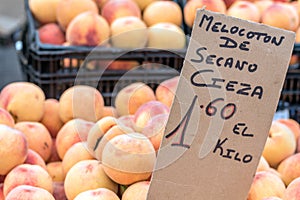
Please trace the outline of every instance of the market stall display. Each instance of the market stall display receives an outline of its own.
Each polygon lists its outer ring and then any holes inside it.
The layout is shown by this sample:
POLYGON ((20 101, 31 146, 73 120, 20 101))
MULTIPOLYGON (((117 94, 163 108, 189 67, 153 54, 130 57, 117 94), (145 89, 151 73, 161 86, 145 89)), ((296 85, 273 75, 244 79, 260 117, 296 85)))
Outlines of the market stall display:
MULTIPOLYGON (((27 20, 21 39, 23 47, 18 54, 26 82, 8 84, 0 93, 0 156, 2 163, 0 167, 0 199, 13 199, 30 194, 31 199, 68 200, 94 199, 98 198, 118 200, 139 200, 146 199, 151 176, 170 111, 188 44, 195 10, 205 5, 207 9, 241 18, 271 25, 297 32, 296 42, 300 42, 298 0, 287 3, 268 1, 259 1, 253 2, 222 0, 184 0, 171 1, 137 0, 25 0, 25 8, 27 20), (277 24, 273 23, 278 15, 281 20, 276 20, 277 24)), ((284 113, 284 117, 278 117, 273 123, 248 196, 248 200, 290 200, 294 198, 300 198, 297 193, 300 188, 300 175, 297 169, 300 150, 300 65, 300 45, 296 43, 281 95, 277 110, 284 113)))
MULTIPOLYGON (((146 87, 138 89, 130 96, 129 100, 112 107, 114 112, 107 113, 103 104, 94 116, 99 116, 91 121, 87 120, 85 113, 96 111, 91 107, 87 110, 74 110, 76 118, 65 120, 66 111, 74 112, 66 107, 65 100, 58 100, 41 97, 35 101, 42 103, 42 109, 33 105, 28 105, 24 98, 35 99, 36 94, 29 89, 38 87, 30 83, 9 84, 3 90, 0 96, 1 108, 0 117, 1 129, 0 134, 4 136, 1 142, 1 155, 3 162, 0 169, 4 194, 8 198, 17 195, 25 195, 26 191, 32 191, 32 194, 43 194, 44 199, 52 199, 52 195, 58 200, 67 199, 81 199, 87 195, 98 195, 97 190, 107 190, 101 188, 109 188, 108 195, 117 196, 121 199, 143 199, 149 186, 149 180, 159 146, 168 117, 169 107, 168 102, 175 98, 172 95, 178 79, 173 78, 161 83, 155 92, 146 87), (134 107, 130 100, 143 102, 140 107, 131 111, 124 112, 122 109, 134 107), (147 99, 139 94, 145 92, 154 94, 153 99, 147 99), (40 116, 39 110, 43 110, 41 117, 34 119, 30 122, 26 121, 31 115, 40 116), (18 116, 26 109, 32 110, 24 114, 22 120, 18 116), (166 94, 164 99, 159 98, 162 94, 166 94), (26 181, 30 175, 31 181, 26 181), (134 133, 134 137, 129 136, 134 133)), ((290 119, 280 119, 273 122, 249 195, 249 199, 262 199, 262 197, 275 196, 287 199, 296 194, 292 188, 297 186, 300 174, 294 167, 299 160, 299 138, 300 130, 298 121, 290 119)), ((74 102, 84 101, 88 104, 93 104, 98 100, 94 99, 87 100, 80 92, 76 95, 76 87, 80 87, 84 90, 90 90, 85 86, 75 86, 74 102)), ((118 98, 124 99, 129 92, 128 88, 136 87, 136 82, 126 87, 117 94, 118 98)))

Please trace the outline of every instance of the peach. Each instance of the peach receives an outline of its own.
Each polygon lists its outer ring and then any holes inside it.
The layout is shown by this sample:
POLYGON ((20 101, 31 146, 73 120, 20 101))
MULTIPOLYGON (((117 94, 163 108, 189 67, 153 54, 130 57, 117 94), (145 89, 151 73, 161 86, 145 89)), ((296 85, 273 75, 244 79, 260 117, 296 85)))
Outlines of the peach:
POLYGON ((87 140, 88 134, 94 123, 85 120, 79 119, 73 119, 66 123, 57 134, 56 141, 57 152, 60 158, 63 160, 65 154, 70 147, 74 144, 78 142, 82 142, 87 140))
POLYGON ((168 107, 159 101, 149 101, 140 106, 134 115, 135 129, 139 132, 141 132, 149 121, 155 116, 161 114, 168 114, 170 111, 168 107))
POLYGON ((135 128, 134 115, 124 115, 120 117, 116 120, 118 120, 118 125, 119 123, 121 124, 132 129, 133 130, 135 130, 135 128))
POLYGON ((126 189, 122 196, 122 200, 145 200, 147 199, 148 189, 149 191, 150 182, 148 181, 140 181, 142 182, 138 182, 131 185, 126 189))
POLYGON ((184 7, 184 20, 187 26, 192 27, 195 19, 197 9, 201 8, 205 6, 205 9, 212 11, 221 13, 225 14, 226 10, 226 6, 223 0, 191 0, 187 2, 184 7))
POLYGON ((29 6, 30 10, 34 16, 36 20, 43 24, 56 22, 56 12, 59 0, 29 0, 29 6))
POLYGON ((38 34, 40 42, 45 44, 62 45, 65 41, 65 37, 64 33, 59 26, 55 23, 48 23, 38 28, 38 34))
POLYGON ((300 127, 298 122, 292 119, 281 119, 277 120, 277 121, 284 124, 291 129, 294 134, 296 140, 298 140, 298 139, 300 135, 300 127))
POLYGON ((270 167, 268 163, 264 157, 262 155, 261 157, 256 171, 258 172, 259 171, 264 171, 269 169, 270 167))
MULTIPOLYGON (((64 58, 61 62, 62 67, 65 68, 75 68, 79 69, 81 66, 83 62, 83 60, 82 59, 72 58, 64 58)), ((66 42, 62 45, 67 47, 70 46, 72 45, 68 42, 66 42)))
POLYGON ((179 80, 179 76, 175 76, 174 78, 168 79, 164 81, 159 84, 155 91, 156 99, 164 104, 170 108, 171 108, 171 106, 175 97, 175 95, 177 87, 179 80))
POLYGON ((165 22, 172 23, 176 25, 181 26, 182 24, 182 18, 183 18, 181 9, 179 5, 176 2, 172 1, 155 1, 148 5, 145 9, 143 13, 143 19, 148 26, 151 26, 158 23, 165 22))
POLYGON ((44 113, 44 107, 45 95, 41 88, 36 85, 32 83, 26 82, 14 82, 5 86, 2 90, 0 96, 0 106, 8 111, 12 116, 16 122, 23 121, 40 121, 44 113))
POLYGON ((124 134, 131 133, 135 132, 132 129, 122 125, 123 124, 117 124, 108 130, 103 136, 95 147, 94 153, 96 158, 100 161, 102 160, 102 153, 105 146, 111 139, 119 135, 124 134))
POLYGON ((64 188, 64 182, 53 182, 53 195, 55 199, 56 200, 67 200, 67 199, 64 188))
POLYGON ((19 130, 24 133, 28 142, 28 147, 36 152, 42 157, 44 161, 47 161, 51 155, 52 139, 50 134, 46 127, 42 124, 38 122, 17 122, 15 126, 16 129, 19 130))
POLYGON ((134 0, 138 5, 141 10, 143 11, 147 6, 153 2, 158 1, 156 0, 134 0))
POLYGON ((182 29, 176 25, 175 25, 171 23, 158 23, 156 24, 151 26, 148 30, 149 37, 148 38, 148 47, 152 48, 161 49, 184 49, 186 45, 186 37, 182 29))
POLYGON ((15 124, 13 117, 10 114, 10 113, 5 110, 6 109, 0 108, 0 124, 3 124, 13 128, 15 124))
POLYGON ((61 65, 65 68, 75 68, 79 69, 81 66, 83 62, 82 60, 79 60, 75 58, 64 58, 62 62, 63 64, 61 65))
POLYGON ((300 197, 300 177, 299 177, 295 179, 287 186, 287 187, 285 191, 282 199, 285 200, 298 200, 300 197))
POLYGON ((28 185, 19 185, 10 191, 6 197, 6 200, 55 200, 55 199, 51 193, 45 189, 28 185))
POLYGON ((130 0, 112 0, 114 1, 109 1, 102 7, 101 14, 108 22, 110 25, 115 19, 128 16, 135 16, 139 18, 141 18, 141 11, 137 4, 134 1, 130 0))
POLYGON ((300 153, 296 153, 288 157, 281 162, 278 167, 277 170, 281 175, 282 180, 283 180, 286 185, 289 185, 291 181, 298 177, 300 177, 300 153))
POLYGON ((292 131, 285 125, 279 122, 274 121, 271 126, 270 129, 269 133, 269 137, 268 137, 262 154, 267 161, 271 167, 276 168, 280 162, 294 153, 296 149, 296 142, 295 137, 292 131))
POLYGON ((118 18, 112 22, 110 27, 111 29, 111 40, 112 46, 119 48, 142 48, 146 46, 148 39, 147 27, 145 23, 139 18, 134 16, 128 16, 126 17, 118 18))
POLYGON ((52 178, 53 181, 56 182, 63 182, 65 178, 65 175, 63 170, 62 161, 58 161, 56 162, 51 162, 47 163, 47 170, 49 174, 52 178))
POLYGON ((56 144, 56 140, 54 137, 52 140, 52 145, 50 159, 49 157, 48 162, 52 162, 61 161, 57 152, 56 144))
POLYGON ((262 23, 268 25, 288 30, 294 31, 298 28, 299 24, 299 18, 298 14, 294 8, 290 5, 286 3, 276 2, 275 2, 265 10, 262 15, 261 20, 262 23))
POLYGON ((112 62, 108 65, 107 69, 112 70, 130 70, 134 68, 139 66, 139 62, 135 61, 129 61, 117 60, 112 62))
MULTIPOLYGON (((291 59, 290 60, 289 65, 297 65, 299 61, 299 56, 295 54, 293 55, 291 55, 291 59)), ((297 37, 297 32, 296 35, 296 40, 298 36, 297 37)))
POLYGON ((161 114, 157 115, 150 119, 144 128, 143 127, 142 134, 144 135, 149 139, 153 146, 156 152, 159 148, 162 140, 163 138, 164 132, 169 116, 169 114, 164 113, 166 114, 161 114))
POLYGON ((64 91, 59 100, 59 115, 62 121, 65 123, 72 119, 77 118, 93 122, 95 122, 101 118, 103 110, 104 105, 104 101, 102 96, 100 92, 96 89, 90 86, 80 85, 75 86, 71 87, 64 91))
POLYGON ((271 172, 267 171, 259 171, 261 172, 256 172, 251 187, 249 191, 247 200, 255 200, 262 199, 266 197, 274 196, 278 197, 282 197, 285 191, 285 186, 282 180, 276 175, 271 172))
POLYGON ((74 199, 75 200, 87 200, 85 199, 94 200, 120 200, 116 193, 115 193, 108 189, 104 188, 97 188, 99 189, 90 190, 83 192, 77 195, 74 199))
POLYGON ((21 132, 8 126, 0 124, 0 156, 1 160, 0 169, 0 175, 5 175, 12 169, 18 165, 22 164, 26 159, 28 151, 28 144, 26 138, 26 136, 21 132))
POLYGON ((154 100, 155 100, 155 95, 152 89, 147 85, 141 82, 137 82, 129 85, 125 87, 121 90, 118 93, 115 100, 115 106, 117 110, 119 116, 128 115, 134 114, 141 105, 149 101, 154 100))
POLYGON ((108 116, 102 118, 94 124, 94 125, 89 132, 87 138, 87 143, 88 149, 94 156, 94 150, 96 150, 97 146, 98 145, 100 140, 103 136, 109 129, 117 124, 117 119, 114 117, 108 116))
POLYGON ((96 13, 88 11, 80 14, 73 19, 69 24, 69 25, 66 30, 66 39, 70 44, 71 45, 80 45, 89 46, 106 45, 108 41, 110 34, 110 28, 107 22, 103 17, 96 13))
POLYGON ((63 30, 67 30, 66 29, 69 24, 75 17, 84 12, 89 11, 93 12, 97 14, 99 13, 98 8, 96 4, 93 0, 60 0, 56 11, 57 20, 59 24, 62 28, 63 30))
POLYGON ((45 169, 38 165, 22 164, 21 164, 11 170, 7 175, 4 181, 4 196, 8 196, 7 195, 11 190, 20 185, 28 185, 42 188, 46 190, 51 193, 53 192, 52 179, 51 177, 45 169))
POLYGON ((137 133, 131 133, 119 135, 111 139, 105 146, 103 150, 102 157, 102 162, 105 173, 115 182, 124 185, 128 185, 139 181, 148 180, 152 173, 153 168, 156 160, 156 156, 155 151, 152 144, 147 137, 141 134, 137 133))
POLYGON ((80 161, 85 160, 90 160, 94 159, 94 158, 91 153, 87 150, 87 143, 85 142, 78 142, 70 147, 66 153, 63 159, 62 164, 64 174, 65 176, 72 167, 73 166, 80 161))
POLYGON ((63 123, 60 118, 59 113, 59 104, 58 100, 54 99, 46 99, 46 101, 44 103, 44 114, 42 120, 41 118, 41 123, 47 128, 53 138, 55 138, 58 132, 61 128, 63 125, 63 123))
POLYGON ((118 185, 114 182, 106 175, 100 162, 96 160, 85 160, 77 163, 69 170, 66 176, 64 184, 65 190, 66 195, 69 200, 73 200, 76 196, 82 192, 94 189, 101 188, 105 188, 109 189, 114 192, 117 192, 118 188, 118 185))
POLYGON ((248 1, 242 0, 241 1, 237 1, 231 5, 227 11, 227 15, 230 16, 231 16, 245 20, 249 20, 255 22, 259 22, 261 17, 261 14, 257 6, 253 3, 248 1))
POLYGON ((46 164, 42 157, 36 152, 30 149, 28 149, 28 152, 26 160, 25 159, 24 164, 38 165, 44 168, 44 169, 48 169, 46 167, 46 164))

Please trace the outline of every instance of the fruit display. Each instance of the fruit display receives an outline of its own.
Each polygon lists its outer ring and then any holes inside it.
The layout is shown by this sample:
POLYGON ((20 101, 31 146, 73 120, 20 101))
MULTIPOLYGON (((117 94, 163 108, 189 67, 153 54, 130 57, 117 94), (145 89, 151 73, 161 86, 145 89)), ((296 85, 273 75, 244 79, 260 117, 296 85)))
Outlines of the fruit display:
MULTIPOLYGON (((226 15, 253 22, 260 23, 294 32, 296 33, 296 38, 295 42, 298 43, 300 42, 300 1, 288 0, 232 0, 186 0, 183 5, 184 21, 186 26, 185 30, 186 34, 190 34, 192 29, 193 23, 195 19, 196 10, 202 8, 215 12, 221 13, 226 15)), ((299 55, 293 55, 290 62, 291 65, 296 63, 299 59, 299 55)))
POLYGON ((299 26, 299 1, 278 1, 268 0, 264 1, 256 0, 252 1, 242 0, 187 0, 184 6, 184 17, 186 25, 191 28, 195 17, 196 9, 204 7, 208 10, 221 13, 238 18, 251 21, 253 22, 257 22, 276 27, 296 32, 299 26))
MULTIPOLYGON (((62 92, 74 84, 75 80, 80 80, 82 84, 97 86, 98 90, 103 91, 104 102, 108 103, 116 95, 111 91, 115 84, 130 72, 143 67, 144 73, 140 70, 132 73, 131 81, 152 82, 156 84, 170 77, 171 70, 180 72, 184 59, 189 32, 188 26, 192 25, 194 18, 195 10, 204 6, 208 9, 241 18, 256 21, 261 21, 261 16, 255 13, 260 12, 272 4, 288 4, 290 8, 297 8, 298 2, 249 1, 228 2, 223 0, 190 0, 186 1, 138 0, 63 0, 59 1, 47 0, 25 0, 28 4, 26 15, 28 19, 27 33, 24 29, 23 48, 22 56, 28 56, 27 60, 20 58, 26 81, 34 83, 41 87, 47 96, 51 98, 58 98, 62 92), (164 66, 168 66, 170 70, 158 70, 164 66), (101 46, 98 48, 94 48, 96 44, 101 46), (49 20, 42 20, 48 16, 49 20), (56 20, 50 20, 54 16, 56 20)), ((286 98, 281 100, 295 103, 295 94, 285 93, 286 98)), ((298 52, 291 57, 291 65, 297 66, 299 62, 298 52)), ((288 87, 297 87, 293 77, 288 87)), ((283 23, 283 19, 276 19, 277 23, 283 23)))
POLYGON ((253 1, 241 0, 189 0, 183 1, 179 4, 174 1, 153 0, 149 1, 129 0, 108 0, 104 1, 90 0, 79 1, 79 0, 66 0, 56 1, 50 0, 41 2, 41 0, 29 0, 29 7, 35 19, 39 24, 38 28, 39 38, 42 43, 57 45, 63 45, 104 46, 120 48, 140 48, 147 47, 167 49, 181 49, 185 48, 185 34, 189 34, 195 19, 196 10, 205 7, 205 9, 246 20, 260 23, 296 32, 298 36, 300 12, 299 1, 277 1, 269 0, 263 1, 257 0, 253 1), (152 28, 159 36, 159 43, 151 36, 152 28), (188 27, 189 31, 183 31, 184 24, 188 27), (166 36, 176 34, 174 38, 166 36), (180 44, 172 46, 174 42, 180 44), (161 45, 151 45, 154 43, 158 43, 161 45), (167 26, 164 23, 172 24, 167 26))
MULTIPOLYGON (((187 37, 194 21, 196 9, 204 6, 209 10, 251 21, 262 23, 296 32, 296 42, 300 40, 299 18, 300 14, 300 1, 284 2, 268 0, 261 1, 225 0, 193 0, 179 1, 157 0, 28 0, 30 11, 34 18, 36 31, 40 44, 71 49, 62 53, 58 50, 50 58, 42 59, 42 56, 48 56, 45 52, 35 55, 33 60, 41 56, 42 63, 34 62, 28 64, 27 69, 42 70, 30 77, 38 76, 46 71, 46 84, 52 81, 52 77, 63 75, 63 79, 54 84, 61 89, 60 93, 50 98, 42 87, 30 82, 16 82, 5 85, 0 94, 0 200, 25 198, 47 200, 79 200, 83 199, 122 200, 146 200, 152 174, 177 87, 179 76, 170 76, 155 87, 150 86, 153 82, 134 81, 118 90, 113 100, 107 101, 107 93, 115 86, 111 79, 107 79, 98 85, 110 85, 110 88, 101 90, 88 81, 98 74, 89 73, 86 80, 73 86, 75 81, 69 74, 77 76, 79 67, 85 62, 86 71, 94 72, 102 66, 108 66, 108 70, 130 70, 142 64, 159 69, 161 64, 151 63, 165 58, 150 57, 149 61, 130 59, 123 60, 89 58, 85 56, 77 57, 77 48, 84 47, 92 48, 98 46, 109 49, 141 49, 147 47, 156 49, 185 50, 187 37), (69 80, 72 84, 63 84, 69 80)), ((292 119, 280 119, 273 122, 248 195, 248 200, 288 200, 299 199, 300 181, 300 127, 298 122, 292 119)), ((291 62, 298 63, 298 55, 293 55, 291 62)))
MULTIPOLYGON (((146 198, 157 155, 164 132, 179 77, 164 80, 155 90, 141 82, 134 83, 125 87, 119 91, 114 105, 104 105, 101 99, 101 92, 97 91, 90 86, 78 85, 71 87, 64 92, 59 99, 42 99, 36 85, 25 82, 17 82, 6 85, 0 93, 0 139, 1 146, 0 185, 0 199, 17 199, 28 196, 32 199, 59 200, 96 199, 111 200, 141 200, 146 198), (24 93, 26 99, 39 99, 38 103, 41 107, 34 105, 20 105, 24 100, 24 93), (36 118, 26 118, 37 112, 42 117, 36 118), (23 114, 20 119, 14 114, 18 107, 18 112, 23 114), (31 109, 30 113, 24 114, 23 110, 31 109), (84 102, 85 106, 81 106, 79 102, 84 102), (12 100, 19 104, 10 103, 12 100), (22 88, 20 95, 16 95, 22 88), (105 108, 110 111, 104 112, 105 108), (37 111, 42 110, 41 114, 37 111)), ((300 130, 299 123, 292 119, 278 119, 273 122, 248 195, 248 200, 274 199, 285 200, 299 199, 300 181, 299 167, 300 163, 300 130)))
POLYGON ((57 1, 49 0, 45 1, 39 0, 29 0, 29 9, 37 23, 38 36, 41 43, 46 44, 68 46, 101 46, 128 49, 149 47, 153 48, 170 49, 184 49, 186 45, 186 38, 183 29, 183 16, 181 8, 178 3, 171 1, 159 1, 153 0, 149 1, 131 0, 111 0, 107 1, 91 0, 61 0, 57 1))

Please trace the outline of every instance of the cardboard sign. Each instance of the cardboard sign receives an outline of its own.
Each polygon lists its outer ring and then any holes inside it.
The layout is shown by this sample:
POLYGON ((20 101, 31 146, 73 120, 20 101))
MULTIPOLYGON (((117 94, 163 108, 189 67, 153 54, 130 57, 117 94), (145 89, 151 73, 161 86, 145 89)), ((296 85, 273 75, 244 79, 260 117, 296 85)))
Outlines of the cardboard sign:
POLYGON ((165 133, 158 156, 155 170, 153 174, 147 200, 183 199, 196 200, 238 200, 247 199, 247 195, 269 132, 273 116, 275 112, 287 70, 295 39, 295 34, 291 32, 207 11, 203 10, 198 10, 184 64, 165 133))

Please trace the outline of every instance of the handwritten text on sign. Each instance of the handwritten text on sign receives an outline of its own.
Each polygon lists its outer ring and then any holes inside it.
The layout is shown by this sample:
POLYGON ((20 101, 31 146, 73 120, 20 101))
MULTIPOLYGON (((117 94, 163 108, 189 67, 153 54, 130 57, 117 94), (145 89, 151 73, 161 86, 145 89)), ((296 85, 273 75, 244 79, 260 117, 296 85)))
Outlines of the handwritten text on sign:
POLYGON ((237 200, 246 199, 249 188, 265 143, 274 113, 276 109, 294 42, 294 33, 261 25, 199 9, 195 22, 187 53, 169 119, 159 153, 155 171, 152 177, 148 199, 200 199, 211 200, 226 199, 237 200))

